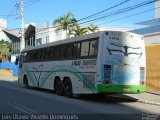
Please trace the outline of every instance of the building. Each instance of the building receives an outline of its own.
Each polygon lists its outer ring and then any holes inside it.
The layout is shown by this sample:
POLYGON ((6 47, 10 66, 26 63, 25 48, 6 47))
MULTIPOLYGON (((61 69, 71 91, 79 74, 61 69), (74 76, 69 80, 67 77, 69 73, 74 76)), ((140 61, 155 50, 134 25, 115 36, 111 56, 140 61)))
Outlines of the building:
MULTIPOLYGON (((36 39, 36 43, 35 43, 36 45, 45 44, 47 43, 56 41, 65 39, 67 38, 66 31, 62 30, 56 30, 58 29, 53 26, 49 26, 49 24, 45 23, 47 24, 39 25, 41 26, 36 26, 36 34, 35 32, 36 36, 35 35, 36 39)), ((103 27, 99 27, 99 31, 111 30, 112 31, 128 31, 128 29, 124 28, 119 28, 103 27)), ((87 26, 82 26, 85 27, 89 27, 87 26)), ((73 37, 72 35, 71 37, 73 37)))
POLYGON ((13 30, 3 29, 3 31, 7 37, 9 41, 13 42, 12 43, 12 47, 11 58, 11 62, 15 62, 16 56, 18 56, 20 53, 20 43, 21 35, 19 30, 13 30))
POLYGON ((146 25, 147 27, 139 29, 132 30, 130 31, 138 34, 144 35, 145 44, 147 45, 150 44, 160 44, 160 0, 159 0, 155 2, 155 19, 144 21, 137 23, 136 24, 142 25, 146 25))
POLYGON ((35 30, 35 26, 30 24, 29 24, 26 30, 25 31, 25 48, 28 47, 36 46, 35 45, 35 32, 36 34, 35 30))
POLYGON ((7 40, 7 36, 6 35, 2 30, 7 27, 7 20, 5 19, 0 19, 0 42, 3 38, 3 40, 7 40))

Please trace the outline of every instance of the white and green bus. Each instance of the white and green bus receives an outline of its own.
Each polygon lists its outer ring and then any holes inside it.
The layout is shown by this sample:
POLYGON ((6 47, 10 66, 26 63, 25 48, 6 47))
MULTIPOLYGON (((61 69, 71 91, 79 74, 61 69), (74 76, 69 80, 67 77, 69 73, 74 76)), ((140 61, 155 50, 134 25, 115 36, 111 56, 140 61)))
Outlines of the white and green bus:
POLYGON ((104 93, 102 94, 111 93, 140 93, 145 91, 146 77, 146 69, 145 48, 143 36, 128 32, 112 31, 102 31, 100 32, 93 33, 78 37, 75 37, 46 44, 30 48, 26 48, 21 52, 19 66, 19 83, 23 84, 27 87, 35 87, 47 89, 54 90, 57 94, 66 96, 71 97, 76 94, 97 94, 104 93))

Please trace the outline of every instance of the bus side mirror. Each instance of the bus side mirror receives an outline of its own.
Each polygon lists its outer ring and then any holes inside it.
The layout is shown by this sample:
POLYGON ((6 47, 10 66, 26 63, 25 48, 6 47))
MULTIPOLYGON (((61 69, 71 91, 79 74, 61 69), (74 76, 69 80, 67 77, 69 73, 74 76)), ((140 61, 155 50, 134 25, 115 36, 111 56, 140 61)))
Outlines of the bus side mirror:
POLYGON ((19 57, 16 57, 15 65, 18 65, 19 61, 19 57))

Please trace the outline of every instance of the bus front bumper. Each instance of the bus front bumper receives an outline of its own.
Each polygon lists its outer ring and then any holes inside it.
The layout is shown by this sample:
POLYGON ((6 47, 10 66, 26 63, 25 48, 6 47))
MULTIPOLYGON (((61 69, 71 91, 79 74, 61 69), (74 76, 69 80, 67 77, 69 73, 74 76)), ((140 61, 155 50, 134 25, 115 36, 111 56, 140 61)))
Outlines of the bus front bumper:
POLYGON ((98 88, 98 93, 140 93, 145 92, 145 85, 112 85, 100 84, 96 87, 98 88))

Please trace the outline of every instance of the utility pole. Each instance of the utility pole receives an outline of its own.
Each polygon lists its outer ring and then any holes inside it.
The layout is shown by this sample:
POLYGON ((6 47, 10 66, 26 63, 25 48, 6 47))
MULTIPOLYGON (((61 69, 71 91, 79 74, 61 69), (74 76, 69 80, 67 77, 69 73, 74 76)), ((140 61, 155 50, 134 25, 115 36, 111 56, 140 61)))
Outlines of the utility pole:
POLYGON ((25 47, 25 39, 24 30, 25 32, 24 27, 24 2, 25 1, 21 0, 20 4, 20 8, 21 22, 21 35, 20 48, 20 53, 25 47))

